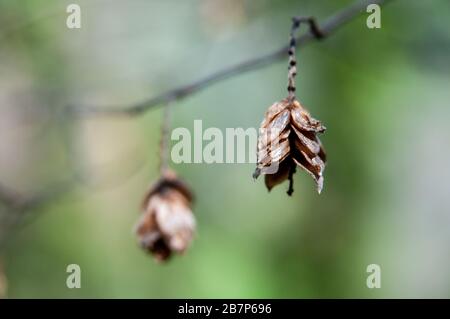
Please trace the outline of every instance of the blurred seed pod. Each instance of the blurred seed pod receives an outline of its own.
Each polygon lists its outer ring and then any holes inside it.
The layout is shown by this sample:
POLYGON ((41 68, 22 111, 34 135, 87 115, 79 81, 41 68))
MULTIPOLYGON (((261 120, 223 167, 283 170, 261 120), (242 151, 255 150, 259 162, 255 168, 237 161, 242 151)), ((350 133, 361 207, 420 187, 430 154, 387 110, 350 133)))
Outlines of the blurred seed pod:
POLYGON ((149 252, 159 261, 166 261, 174 252, 180 254, 185 252, 190 245, 195 232, 196 224, 194 216, 191 209, 193 198, 192 193, 186 184, 179 179, 173 171, 166 170, 158 181, 149 190, 144 199, 142 207, 142 215, 135 227, 135 231, 142 247, 149 252))
POLYGON ((326 157, 325 152, 319 139, 316 133, 323 133, 326 128, 317 120, 311 117, 308 111, 294 98, 291 103, 289 97, 283 100, 275 103, 269 107, 261 124, 259 133, 257 155, 257 167, 254 174, 255 179, 261 174, 265 174, 265 184, 269 191, 275 186, 289 179, 290 183, 288 191, 289 196, 293 191, 293 176, 297 166, 308 172, 314 179, 316 183, 319 194, 323 187, 323 172, 325 167, 326 157))

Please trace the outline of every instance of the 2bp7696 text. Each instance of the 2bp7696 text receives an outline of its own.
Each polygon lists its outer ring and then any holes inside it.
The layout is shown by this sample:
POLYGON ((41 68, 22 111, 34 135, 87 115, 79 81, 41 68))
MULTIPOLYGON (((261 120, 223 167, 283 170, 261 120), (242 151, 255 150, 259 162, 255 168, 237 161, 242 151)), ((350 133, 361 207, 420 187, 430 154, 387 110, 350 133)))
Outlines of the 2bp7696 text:
POLYGON ((267 314, 271 313, 271 304, 252 304, 241 303, 237 304, 222 304, 222 309, 221 309, 223 314, 245 314, 249 313, 256 314, 267 314))

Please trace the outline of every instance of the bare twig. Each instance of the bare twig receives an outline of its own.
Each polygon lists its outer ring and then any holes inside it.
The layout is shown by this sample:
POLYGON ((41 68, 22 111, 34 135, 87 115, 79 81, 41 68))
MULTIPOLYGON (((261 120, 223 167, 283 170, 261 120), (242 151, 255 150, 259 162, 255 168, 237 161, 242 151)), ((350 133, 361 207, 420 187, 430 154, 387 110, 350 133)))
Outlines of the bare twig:
MULTIPOLYGON (((273 52, 263 56, 254 58, 217 72, 197 81, 168 91, 142 102, 133 105, 104 107, 94 106, 85 106, 78 109, 81 114, 92 115, 90 114, 121 115, 135 116, 141 114, 150 109, 175 101, 179 100, 205 89, 214 84, 235 76, 264 67, 286 57, 288 52, 289 46, 285 46, 273 52)), ((302 47, 320 38, 325 38, 356 17, 362 12, 364 12, 369 4, 377 4, 381 5, 394 0, 362 0, 356 2, 340 11, 326 20, 320 27, 320 33, 321 37, 317 37, 316 31, 318 26, 314 22, 314 27, 307 33, 296 38, 297 43, 297 47, 302 47)))

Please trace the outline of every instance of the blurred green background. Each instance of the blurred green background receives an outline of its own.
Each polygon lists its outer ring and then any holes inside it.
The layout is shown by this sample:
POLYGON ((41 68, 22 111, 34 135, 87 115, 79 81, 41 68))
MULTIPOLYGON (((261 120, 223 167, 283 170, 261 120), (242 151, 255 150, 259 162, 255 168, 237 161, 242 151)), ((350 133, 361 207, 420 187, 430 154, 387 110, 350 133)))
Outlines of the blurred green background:
MULTIPOLYGON (((450 297, 450 200, 449 195, 450 126, 450 37, 448 1, 394 1, 382 9, 382 29, 367 29, 365 13, 324 41, 298 50, 298 98, 328 129, 321 138, 328 153, 324 193, 317 195, 312 179, 304 172, 295 174, 295 193, 291 198, 286 195, 286 183, 267 193, 262 180, 252 181, 253 164, 187 164, 171 166, 193 187, 197 198, 194 209, 199 231, 188 253, 161 266, 139 248, 132 229, 139 216, 140 201, 151 181, 157 178, 159 132, 162 113, 160 107, 139 117, 94 117, 73 122, 60 116, 63 105, 128 105, 201 78, 213 72, 286 45, 292 15, 314 15, 321 21, 353 1, 199 0, 137 0, 129 1, 95 0, 52 1, 42 0, 0 0, 0 182, 24 194, 37 194, 78 171, 91 178, 68 193, 30 213, 22 227, 12 227, 7 221, 13 211, 0 204, 1 259, 8 282, 8 298, 207 298, 450 297), (78 3, 82 11, 82 28, 76 31, 65 28, 67 4, 78 3), (366 266, 373 263, 381 265, 382 286, 379 290, 366 288, 366 266), (66 288, 67 264, 79 264, 82 271, 82 289, 66 288)), ((261 69, 232 78, 173 104, 173 127, 192 128, 194 119, 203 119, 203 127, 258 127, 268 106, 286 96, 287 61, 283 60, 261 69)))

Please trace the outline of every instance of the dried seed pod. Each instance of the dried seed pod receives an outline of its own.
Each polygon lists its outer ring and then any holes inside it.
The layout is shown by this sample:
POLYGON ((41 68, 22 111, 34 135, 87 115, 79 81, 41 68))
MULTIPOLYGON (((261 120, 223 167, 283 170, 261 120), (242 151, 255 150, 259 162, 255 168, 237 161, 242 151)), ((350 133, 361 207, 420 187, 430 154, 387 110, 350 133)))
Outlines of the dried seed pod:
POLYGON ((288 196, 293 194, 293 176, 298 166, 307 171, 316 181, 319 194, 323 187, 323 175, 326 159, 325 153, 317 134, 325 132, 325 127, 317 120, 311 117, 296 99, 295 94, 295 77, 297 73, 297 64, 295 56, 296 39, 293 33, 299 28, 301 23, 309 23, 311 34, 319 39, 325 35, 316 24, 314 18, 310 17, 303 18, 299 17, 293 17, 288 53, 289 57, 288 66, 288 97, 282 101, 274 103, 267 111, 261 124, 257 150, 257 167, 253 175, 255 179, 261 174, 265 174, 265 184, 269 191, 275 186, 289 179, 288 196))
POLYGON ((275 186, 288 179, 290 180, 288 194, 291 195, 293 191, 293 185, 292 177, 297 166, 307 171, 314 179, 317 185, 317 189, 320 194, 323 187, 323 173, 325 166, 326 159, 325 152, 319 139, 316 133, 323 133, 326 129, 319 121, 311 117, 304 107, 295 99, 291 103, 289 97, 279 102, 274 103, 267 111, 261 124, 258 142, 258 161, 254 176, 256 178, 261 174, 265 174, 265 184, 269 191, 275 186), (275 172, 271 171, 276 164, 279 169, 275 172))
POLYGON ((188 248, 194 236, 196 223, 191 208, 193 196, 187 185, 177 178, 174 172, 170 171, 165 171, 162 177, 151 187, 146 196, 142 206, 143 213, 135 228, 141 246, 152 254, 159 261, 167 260, 171 256, 173 252, 182 253, 188 248))

